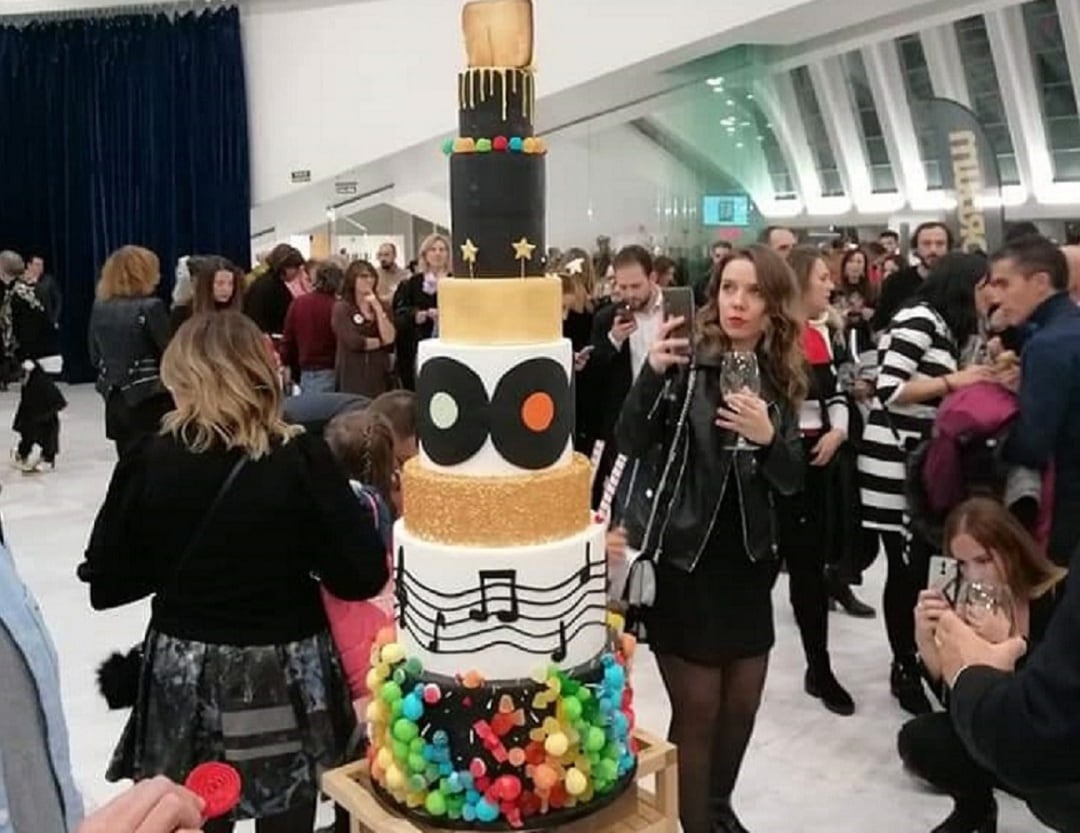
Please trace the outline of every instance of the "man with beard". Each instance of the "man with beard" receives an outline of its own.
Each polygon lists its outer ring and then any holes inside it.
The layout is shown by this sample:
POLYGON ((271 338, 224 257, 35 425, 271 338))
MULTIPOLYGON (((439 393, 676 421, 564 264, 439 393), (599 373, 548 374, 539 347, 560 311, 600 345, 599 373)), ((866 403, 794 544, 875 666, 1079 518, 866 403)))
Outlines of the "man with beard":
POLYGON ((608 470, 615 458, 613 431, 624 401, 647 358, 649 350, 664 319, 663 296, 655 281, 653 258, 643 246, 631 245, 620 250, 612 261, 616 302, 599 310, 594 317, 590 359, 576 383, 596 392, 595 405, 597 412, 597 439, 605 442, 605 452, 594 482, 600 490, 608 470))
POLYGON ((392 299, 399 284, 410 277, 410 273, 397 264, 397 252, 395 244, 385 241, 377 250, 378 270, 378 292, 384 302, 388 302, 392 299))
POLYGON ((887 327, 898 310, 913 297, 925 279, 944 255, 953 249, 953 236, 946 224, 936 221, 931 221, 919 225, 914 232, 912 244, 918 263, 893 274, 883 284, 881 295, 871 322, 871 328, 876 334, 887 327))

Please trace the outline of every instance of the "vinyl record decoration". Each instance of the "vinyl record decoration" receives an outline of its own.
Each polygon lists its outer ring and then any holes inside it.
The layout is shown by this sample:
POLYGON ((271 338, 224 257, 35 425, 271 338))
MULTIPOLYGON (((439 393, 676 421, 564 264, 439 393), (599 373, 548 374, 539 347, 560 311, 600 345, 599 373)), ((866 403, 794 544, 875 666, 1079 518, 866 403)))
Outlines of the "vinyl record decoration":
POLYGON ((557 362, 547 358, 535 358, 517 365, 500 379, 493 398, 492 437, 495 447, 507 461, 522 468, 533 470, 545 468, 556 463, 566 448, 574 425, 574 399, 565 369, 557 362))
POLYGON ((446 357, 435 357, 424 363, 417 378, 419 433, 425 453, 437 464, 447 466, 458 465, 468 460, 481 450, 489 434, 489 400, 482 380, 473 370, 460 362, 446 357))

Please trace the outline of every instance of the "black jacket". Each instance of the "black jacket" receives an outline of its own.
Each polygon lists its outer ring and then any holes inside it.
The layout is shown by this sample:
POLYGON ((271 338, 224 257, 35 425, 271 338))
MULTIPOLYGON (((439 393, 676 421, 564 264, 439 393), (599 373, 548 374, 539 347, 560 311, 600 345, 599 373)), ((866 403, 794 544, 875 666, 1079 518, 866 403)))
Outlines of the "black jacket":
POLYGON ((392 303, 395 329, 397 334, 396 341, 397 369, 403 384, 408 389, 415 387, 415 365, 419 342, 432 337, 435 330, 435 322, 430 319, 421 324, 416 324, 416 315, 418 311, 429 310, 437 307, 437 294, 430 294, 424 291, 424 274, 415 274, 400 284, 395 292, 392 303))
POLYGON ((170 338, 169 315, 163 302, 156 296, 133 298, 117 298, 96 301, 92 310, 89 328, 89 350, 91 361, 98 371, 96 386, 99 393, 107 399, 115 389, 123 392, 129 406, 134 407, 152 396, 165 392, 159 376, 160 360, 170 338))
POLYGON ((21 291, 13 286, 9 296, 13 332, 16 345, 16 358, 21 361, 41 359, 47 357, 60 355, 60 336, 48 309, 36 288, 23 284, 21 291))
POLYGON ((656 444, 662 445, 669 475, 658 472, 655 519, 646 532, 641 548, 675 567, 692 572, 711 538, 713 525, 727 488, 738 488, 745 548, 752 561, 777 558, 774 491, 787 496, 801 491, 805 466, 796 412, 765 388, 776 436, 771 445, 754 452, 735 452, 726 448, 735 438, 715 426, 716 410, 721 401, 719 362, 698 357, 694 370, 684 369, 673 375, 659 376, 646 364, 626 400, 615 430, 620 453, 632 458, 644 457, 656 444))
POLYGON ((285 318, 293 299, 292 293, 283 280, 274 273, 266 273, 255 280, 247 291, 244 301, 244 312, 266 334, 279 336, 283 333, 285 318))
POLYGON ((969 667, 959 674, 951 694, 950 710, 956 730, 973 757, 1007 785, 1028 798, 1042 790, 1062 787, 1073 795, 1073 829, 1080 829, 1080 684, 1080 581, 1075 574, 1067 577, 1065 593, 1057 607, 1043 640, 1033 651, 1025 665, 1013 675, 982 666, 969 667))
POLYGON ((618 349, 612 344, 609 335, 619 307, 615 304, 610 304, 597 310, 594 317, 591 343, 593 350, 578 382, 592 391, 591 405, 587 429, 594 439, 602 439, 606 442, 613 439, 617 420, 634 381, 628 339, 618 349))

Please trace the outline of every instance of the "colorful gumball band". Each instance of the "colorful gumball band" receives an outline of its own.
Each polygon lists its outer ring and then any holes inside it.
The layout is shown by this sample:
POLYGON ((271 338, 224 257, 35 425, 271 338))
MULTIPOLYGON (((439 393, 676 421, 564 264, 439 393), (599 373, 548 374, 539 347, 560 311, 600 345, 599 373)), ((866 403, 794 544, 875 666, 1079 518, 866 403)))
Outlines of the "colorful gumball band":
POLYGON ((370 745, 368 755, 373 781, 398 804, 437 821, 522 828, 530 817, 543 816, 615 797, 635 771, 637 747, 631 735, 635 721, 627 670, 635 647, 631 636, 615 636, 613 650, 603 654, 585 682, 553 666, 535 673, 532 681, 501 690, 487 684, 475 670, 462 675, 452 684, 441 687, 430 678, 425 682, 418 660, 407 656, 389 628, 376 638, 368 681, 373 696, 367 712, 370 745))
POLYGON ((497 152, 522 153, 530 155, 543 155, 547 153, 547 144, 541 137, 512 137, 498 136, 493 139, 483 138, 476 139, 467 137, 463 138, 449 138, 444 141, 442 147, 444 154, 448 155, 497 152))

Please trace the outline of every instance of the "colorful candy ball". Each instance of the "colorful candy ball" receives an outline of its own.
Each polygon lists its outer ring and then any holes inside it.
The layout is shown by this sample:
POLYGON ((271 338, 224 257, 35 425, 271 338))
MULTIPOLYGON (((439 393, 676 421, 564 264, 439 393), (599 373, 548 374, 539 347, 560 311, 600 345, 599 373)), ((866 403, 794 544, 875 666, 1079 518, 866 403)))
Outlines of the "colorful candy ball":
POLYGON ((429 705, 437 704, 441 699, 442 695, 440 687, 435 684, 427 684, 423 690, 423 701, 429 705))
POLYGON ((496 136, 492 143, 493 148, 495 151, 504 152, 508 149, 509 141, 506 136, 496 136))
POLYGON ((384 646, 381 650, 381 657, 382 661, 390 664, 394 664, 401 661, 405 658, 405 648, 399 643, 393 642, 384 646))
POLYGON ((476 805, 476 817, 478 821, 488 823, 495 821, 498 817, 499 813, 498 807, 490 802, 485 798, 481 798, 476 805))
POLYGON ((447 138, 442 145, 442 150, 445 155, 451 155, 454 150, 454 138, 447 138))
POLYGON ((419 729, 415 723, 403 717, 397 720, 393 726, 393 735, 395 739, 404 743, 409 743, 419 735, 419 729))
POLYGON ((603 729, 592 725, 589 729, 585 737, 584 745, 586 750, 590 752, 597 752, 603 749, 606 743, 606 737, 603 729))
POLYGON ((566 754, 569 744, 567 736, 561 732, 556 732, 548 737, 545 742, 545 749, 548 754, 554 757, 560 757, 566 754))
POLYGON ((381 699, 387 703, 392 704, 400 700, 402 696, 402 692, 400 686, 391 680, 386 682, 382 687, 380 693, 381 699))
POLYGON ((554 787, 558 780, 558 776, 556 770, 551 766, 547 764, 540 764, 534 769, 533 776, 533 780, 534 784, 538 790, 546 791, 554 787))
POLYGON ((476 151, 480 153, 486 153, 492 151, 492 143, 490 139, 483 138, 476 141, 476 151))
MULTIPOLYGON (((519 153, 523 152, 524 146, 524 140, 520 137, 512 137, 509 141, 508 147, 511 152, 519 153)), ((542 682, 547 672, 541 672, 541 676, 538 682, 542 682)))
POLYGON ((566 771, 565 780, 565 787, 568 794, 572 796, 578 796, 584 793, 588 787, 588 779, 578 768, 571 768, 566 771))
POLYGON ((446 799, 440 791, 433 791, 428 793, 425 803, 425 809, 430 815, 438 817, 446 814, 447 810, 447 804, 446 799))
POLYGON ((424 708, 423 701, 414 692, 404 697, 402 709, 402 716, 411 721, 417 721, 424 715, 424 708))

